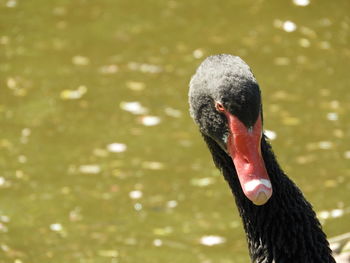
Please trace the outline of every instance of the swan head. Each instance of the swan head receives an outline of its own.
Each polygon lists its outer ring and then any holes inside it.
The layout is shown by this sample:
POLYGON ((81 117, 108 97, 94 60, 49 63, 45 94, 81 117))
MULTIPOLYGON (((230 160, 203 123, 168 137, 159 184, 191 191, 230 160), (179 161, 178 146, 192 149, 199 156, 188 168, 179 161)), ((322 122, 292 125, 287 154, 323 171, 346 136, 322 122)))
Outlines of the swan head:
POLYGON ((272 194, 272 187, 261 152, 262 128, 262 112, 261 95, 258 83, 255 78, 248 65, 241 59, 235 56, 222 54, 209 57, 203 61, 190 81, 189 97, 190 113, 192 117, 202 133, 212 138, 226 154, 230 156, 236 171, 240 183, 245 196, 257 205, 263 205, 268 201, 272 194))

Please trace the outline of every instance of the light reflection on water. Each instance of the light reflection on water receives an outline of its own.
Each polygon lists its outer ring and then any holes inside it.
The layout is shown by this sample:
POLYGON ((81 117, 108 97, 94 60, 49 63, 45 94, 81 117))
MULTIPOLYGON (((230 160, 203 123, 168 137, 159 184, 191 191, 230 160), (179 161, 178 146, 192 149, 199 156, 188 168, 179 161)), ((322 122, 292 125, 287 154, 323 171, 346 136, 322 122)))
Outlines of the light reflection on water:
POLYGON ((278 2, 226 1, 218 5, 214 2, 148 1, 139 4, 103 1, 94 4, 83 1, 74 3, 38 4, 10 0, 1 2, 1 18, 8 26, 0 32, 2 90, 0 96, 0 164, 3 172, 0 176, 0 251, 0 261, 23 263, 31 261, 70 262, 201 262, 247 262, 248 256, 243 230, 230 192, 220 173, 214 168, 208 152, 188 114, 187 87, 191 75, 204 57, 216 53, 232 53, 243 57, 252 67, 262 89, 264 101, 265 127, 274 139, 272 143, 283 167, 302 189, 317 211, 329 237, 349 231, 349 158, 349 95, 347 91, 349 59, 348 35, 350 25, 347 2, 321 3, 306 1, 292 1, 288 4, 278 2))

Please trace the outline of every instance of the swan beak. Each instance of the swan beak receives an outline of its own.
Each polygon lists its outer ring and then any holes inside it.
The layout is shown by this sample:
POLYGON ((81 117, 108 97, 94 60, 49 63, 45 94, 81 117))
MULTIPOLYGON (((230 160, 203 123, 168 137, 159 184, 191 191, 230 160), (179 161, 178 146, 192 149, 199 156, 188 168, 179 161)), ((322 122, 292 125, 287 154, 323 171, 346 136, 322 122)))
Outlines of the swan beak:
POLYGON ((226 112, 230 134, 227 141, 227 150, 232 159, 243 191, 246 197, 256 205, 264 205, 272 195, 272 187, 261 152, 261 146, 262 126, 261 117, 259 117, 253 127, 247 128, 238 118, 231 114, 226 112))

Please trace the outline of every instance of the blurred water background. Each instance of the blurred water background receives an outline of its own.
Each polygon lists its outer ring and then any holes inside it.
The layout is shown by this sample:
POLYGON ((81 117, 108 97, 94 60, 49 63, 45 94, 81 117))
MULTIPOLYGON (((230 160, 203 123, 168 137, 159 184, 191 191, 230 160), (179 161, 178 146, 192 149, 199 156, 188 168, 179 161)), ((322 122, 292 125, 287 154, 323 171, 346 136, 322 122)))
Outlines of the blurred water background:
POLYGON ((41 262, 99 262, 125 263, 134 262, 154 263, 161 262, 239 263, 249 261, 244 233, 230 190, 212 163, 210 155, 188 113, 187 95, 188 83, 197 66, 206 56, 219 53, 228 53, 240 56, 250 65, 262 88, 266 129, 282 167, 300 187, 317 212, 329 238, 350 230, 350 102, 349 83, 350 53, 350 2, 346 0, 333 1, 295 0, 282 1, 246 0, 233 1, 183 0, 154 0, 46 1, 0 0, 0 262, 26 263, 41 262))

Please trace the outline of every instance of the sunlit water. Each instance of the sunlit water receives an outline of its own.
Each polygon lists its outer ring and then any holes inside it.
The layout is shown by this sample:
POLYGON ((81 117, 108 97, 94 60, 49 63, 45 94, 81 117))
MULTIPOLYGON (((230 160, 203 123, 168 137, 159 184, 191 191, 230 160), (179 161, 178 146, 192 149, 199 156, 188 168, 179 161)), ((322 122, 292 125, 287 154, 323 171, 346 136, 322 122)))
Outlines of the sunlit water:
POLYGON ((350 22, 348 1, 310 1, 306 0, 282 1, 137 1, 34 1, 0 0, 0 166, 0 261, 20 263, 33 262, 222 262, 249 262, 243 229, 229 188, 213 165, 208 151, 188 114, 187 95, 189 79, 201 61, 210 54, 223 53, 239 55, 250 64, 262 88, 264 103, 265 127, 273 138, 272 144, 283 168, 300 187, 319 215, 329 237, 350 231, 350 104, 349 85, 350 49, 349 44, 350 22))

